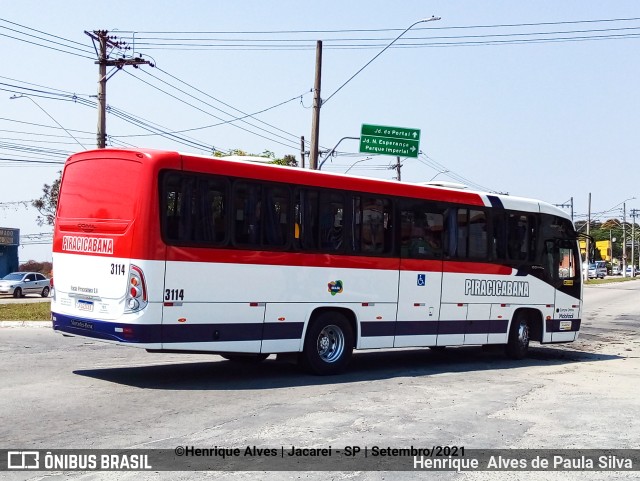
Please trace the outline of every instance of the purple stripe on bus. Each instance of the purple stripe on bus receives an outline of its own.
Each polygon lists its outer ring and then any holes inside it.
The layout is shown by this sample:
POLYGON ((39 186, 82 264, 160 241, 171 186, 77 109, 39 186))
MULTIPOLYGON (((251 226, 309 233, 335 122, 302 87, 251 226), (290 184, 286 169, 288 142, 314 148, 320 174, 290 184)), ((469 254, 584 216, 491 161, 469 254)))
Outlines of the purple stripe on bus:
POLYGON ((54 330, 71 334, 99 339, 132 343, 157 343, 161 342, 161 330, 162 326, 158 324, 146 325, 148 324, 128 324, 98 321, 96 320, 69 316, 56 313, 52 313, 54 330))
POLYGON ((91 319, 73 317, 54 313, 53 329, 63 332, 100 339, 132 343, 166 343, 205 342, 227 342, 288 339, 301 339, 305 323, 248 323, 238 324, 230 323, 208 324, 176 324, 168 325, 126 324, 100 321, 91 319))

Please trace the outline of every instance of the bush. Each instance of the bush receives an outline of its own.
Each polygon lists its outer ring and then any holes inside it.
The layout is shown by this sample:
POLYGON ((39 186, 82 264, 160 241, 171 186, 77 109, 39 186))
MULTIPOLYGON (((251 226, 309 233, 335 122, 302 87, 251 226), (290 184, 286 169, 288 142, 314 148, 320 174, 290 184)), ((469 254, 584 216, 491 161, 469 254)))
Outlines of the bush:
POLYGON ((52 271, 52 262, 41 262, 30 260, 19 266, 19 272, 37 272, 41 273, 49 278, 52 271))

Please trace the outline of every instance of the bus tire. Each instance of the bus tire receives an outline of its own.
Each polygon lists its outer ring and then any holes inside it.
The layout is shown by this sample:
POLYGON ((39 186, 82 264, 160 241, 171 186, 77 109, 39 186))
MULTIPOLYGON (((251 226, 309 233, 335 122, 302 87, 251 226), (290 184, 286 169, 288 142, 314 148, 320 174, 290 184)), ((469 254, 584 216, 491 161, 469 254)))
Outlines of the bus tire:
POLYGON ((226 353, 222 354, 219 354, 221 357, 229 361, 234 362, 250 364, 256 363, 256 364, 266 360, 269 354, 263 353, 255 353, 257 354, 249 353, 226 353))
POLYGON ((352 327, 344 315, 336 311, 325 311, 316 317, 309 326, 305 338, 303 351, 301 355, 301 363, 306 370, 317 375, 328 375, 337 374, 343 371, 350 360, 353 351, 354 337, 352 327))
POLYGON ((506 348, 506 353, 509 358, 518 360, 526 357, 529 348, 530 334, 530 325, 525 313, 519 313, 514 319, 511 324, 508 341, 506 348))

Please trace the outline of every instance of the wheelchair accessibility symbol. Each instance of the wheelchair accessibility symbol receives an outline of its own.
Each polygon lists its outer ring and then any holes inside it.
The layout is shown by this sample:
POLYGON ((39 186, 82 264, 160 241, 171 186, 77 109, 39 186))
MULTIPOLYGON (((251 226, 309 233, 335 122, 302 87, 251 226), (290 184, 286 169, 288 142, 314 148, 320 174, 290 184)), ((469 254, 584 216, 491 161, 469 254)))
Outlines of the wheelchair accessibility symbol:
POLYGON ((418 274, 417 277, 417 286, 425 286, 426 284, 426 275, 424 274, 418 274))

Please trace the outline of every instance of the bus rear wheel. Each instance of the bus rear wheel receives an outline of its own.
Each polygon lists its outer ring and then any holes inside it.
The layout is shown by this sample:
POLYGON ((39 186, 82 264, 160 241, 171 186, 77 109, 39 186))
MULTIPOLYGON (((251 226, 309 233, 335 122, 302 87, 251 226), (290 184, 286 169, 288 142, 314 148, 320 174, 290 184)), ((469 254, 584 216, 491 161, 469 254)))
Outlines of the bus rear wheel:
POLYGON ((343 314, 333 311, 328 311, 322 313, 311 322, 306 334, 303 351, 301 355, 301 364, 311 373, 319 375, 329 375, 336 374, 344 370, 350 359, 353 351, 354 337, 351 325, 343 314))
POLYGON ((526 315, 523 313, 519 313, 514 319, 511 325, 506 351, 507 356, 513 359, 523 359, 528 353, 530 337, 530 325, 526 315))

